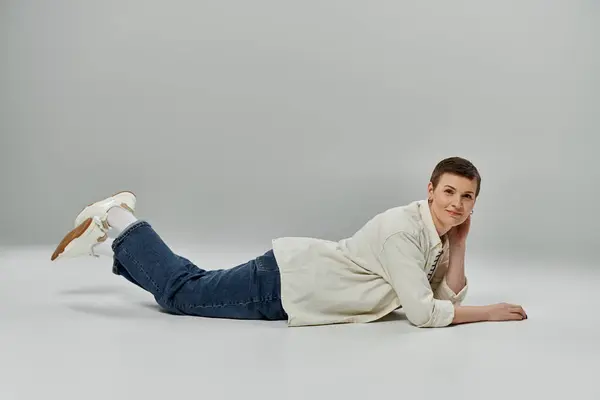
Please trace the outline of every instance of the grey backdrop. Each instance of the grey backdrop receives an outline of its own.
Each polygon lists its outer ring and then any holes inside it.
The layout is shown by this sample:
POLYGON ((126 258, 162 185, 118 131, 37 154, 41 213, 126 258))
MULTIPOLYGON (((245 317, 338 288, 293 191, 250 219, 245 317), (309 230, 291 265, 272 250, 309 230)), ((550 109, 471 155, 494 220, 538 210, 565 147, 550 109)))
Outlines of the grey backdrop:
POLYGON ((0 245, 57 244, 82 206, 125 188, 137 192, 139 215, 149 220, 169 241, 235 246, 269 246, 271 238, 284 235, 314 236, 335 240, 354 234, 368 219, 387 208, 424 198, 431 170, 441 158, 457 155, 472 159, 484 178, 472 229, 469 250, 496 256, 522 254, 553 260, 592 259, 597 226, 598 170, 594 157, 599 140, 600 4, 592 1, 317 1, 98 1, 94 2, 5 0, 0 3, 0 172, 2 181, 0 245))

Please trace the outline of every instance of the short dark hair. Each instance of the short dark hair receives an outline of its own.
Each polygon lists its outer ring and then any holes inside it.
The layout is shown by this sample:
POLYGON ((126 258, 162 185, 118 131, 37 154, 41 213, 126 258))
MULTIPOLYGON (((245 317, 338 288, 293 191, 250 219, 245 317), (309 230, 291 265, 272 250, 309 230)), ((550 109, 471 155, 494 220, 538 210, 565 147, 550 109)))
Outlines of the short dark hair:
POLYGON ((448 173, 464 177, 471 180, 476 179, 477 183, 477 187, 475 197, 479 195, 481 183, 481 178, 477 169, 470 161, 460 157, 451 157, 444 159, 437 164, 432 173, 430 180, 433 185, 434 189, 436 188, 442 175, 448 173))

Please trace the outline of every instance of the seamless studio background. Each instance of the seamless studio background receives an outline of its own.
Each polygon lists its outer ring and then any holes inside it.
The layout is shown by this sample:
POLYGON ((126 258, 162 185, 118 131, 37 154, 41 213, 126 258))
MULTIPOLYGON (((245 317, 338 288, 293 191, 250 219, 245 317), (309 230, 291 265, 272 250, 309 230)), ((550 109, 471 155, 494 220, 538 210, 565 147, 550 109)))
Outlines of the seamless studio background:
POLYGON ((334 240, 349 236, 371 217, 385 209, 425 197, 428 178, 438 160, 455 154, 470 159, 479 169, 483 180, 468 251, 492 257, 507 255, 584 261, 592 256, 596 224, 593 201, 598 196, 596 154, 599 124, 599 6, 589 1, 407 2, 306 1, 294 4, 271 1, 235 2, 183 2, 135 1, 72 2, 60 1, 4 1, 0 6, 0 97, 1 244, 6 245, 52 245, 58 242, 81 207, 120 190, 133 190, 138 196, 139 213, 169 239, 207 245, 269 246, 272 237, 285 235, 322 237, 334 240))

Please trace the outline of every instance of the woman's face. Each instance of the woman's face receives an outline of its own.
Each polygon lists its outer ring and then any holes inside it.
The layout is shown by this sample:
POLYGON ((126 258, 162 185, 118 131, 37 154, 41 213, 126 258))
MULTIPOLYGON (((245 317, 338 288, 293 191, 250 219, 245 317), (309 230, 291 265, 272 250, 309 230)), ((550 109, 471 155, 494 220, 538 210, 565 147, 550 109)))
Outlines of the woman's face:
POLYGON ((443 230, 448 230, 454 226, 459 225, 467 219, 473 209, 476 200, 475 195, 477 188, 477 181, 453 174, 446 173, 442 175, 434 191, 431 181, 428 186, 428 195, 431 211, 435 221, 442 225, 443 230))

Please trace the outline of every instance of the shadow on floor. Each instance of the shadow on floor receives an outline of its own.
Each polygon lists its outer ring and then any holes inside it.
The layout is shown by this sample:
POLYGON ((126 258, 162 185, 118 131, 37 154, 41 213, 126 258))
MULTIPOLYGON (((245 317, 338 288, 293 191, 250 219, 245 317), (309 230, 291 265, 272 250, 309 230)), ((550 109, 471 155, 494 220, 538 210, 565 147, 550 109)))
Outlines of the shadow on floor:
POLYGON ((136 308, 125 307, 112 305, 113 306, 104 306, 85 304, 68 304, 67 307, 72 310, 81 313, 94 316, 106 317, 113 319, 117 318, 124 319, 155 319, 157 316, 146 312, 140 312, 140 310, 136 308))
POLYGON ((393 311, 393 312, 377 320, 370 323, 374 323, 391 322, 403 321, 407 321, 407 318, 404 312, 398 311, 393 311))
POLYGON ((124 293, 123 289, 118 287, 112 286, 88 286, 75 289, 63 290, 57 294, 66 296, 79 295, 93 295, 116 294, 120 294, 124 293))

